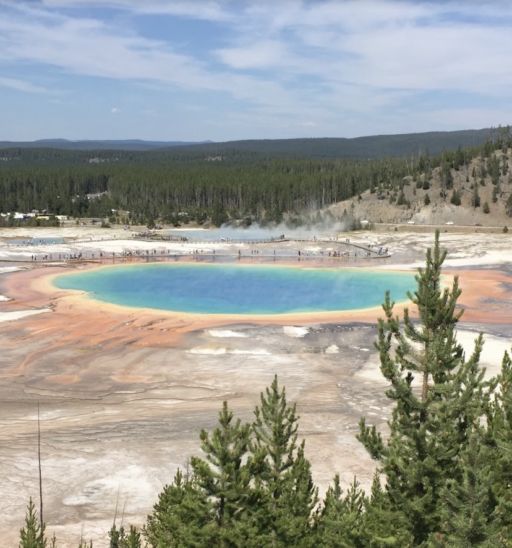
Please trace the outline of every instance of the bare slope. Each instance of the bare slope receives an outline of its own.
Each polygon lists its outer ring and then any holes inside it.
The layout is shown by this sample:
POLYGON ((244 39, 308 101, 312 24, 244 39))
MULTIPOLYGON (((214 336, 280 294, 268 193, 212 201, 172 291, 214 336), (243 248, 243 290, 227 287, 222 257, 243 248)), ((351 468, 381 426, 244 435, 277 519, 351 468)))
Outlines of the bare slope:
POLYGON ((405 177, 401 183, 387 188, 377 186, 353 198, 332 205, 327 209, 337 217, 342 215, 344 211, 359 219, 365 219, 371 222, 393 223, 438 224, 453 223, 457 225, 512 226, 512 148, 505 152, 498 150, 487 158, 477 157, 468 164, 457 169, 450 169, 448 174, 440 167, 433 169, 431 173, 424 173, 415 179, 411 176, 405 177))

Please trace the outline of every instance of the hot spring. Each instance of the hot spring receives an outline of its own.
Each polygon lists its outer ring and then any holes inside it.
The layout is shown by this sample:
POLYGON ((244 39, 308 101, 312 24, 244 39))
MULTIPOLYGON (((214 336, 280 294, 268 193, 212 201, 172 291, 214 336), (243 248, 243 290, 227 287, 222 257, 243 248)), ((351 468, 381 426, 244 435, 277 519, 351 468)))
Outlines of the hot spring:
POLYGON ((383 301, 385 291, 390 291, 393 300, 405 301, 407 292, 415 287, 414 275, 410 273, 384 272, 363 269, 325 268, 300 268, 285 266, 171 263, 158 263, 102 268, 81 273, 65 274, 56 278, 54 283, 58 288, 84 291, 92 298, 117 305, 192 313, 215 314, 273 314, 342 311, 379 306, 383 301))

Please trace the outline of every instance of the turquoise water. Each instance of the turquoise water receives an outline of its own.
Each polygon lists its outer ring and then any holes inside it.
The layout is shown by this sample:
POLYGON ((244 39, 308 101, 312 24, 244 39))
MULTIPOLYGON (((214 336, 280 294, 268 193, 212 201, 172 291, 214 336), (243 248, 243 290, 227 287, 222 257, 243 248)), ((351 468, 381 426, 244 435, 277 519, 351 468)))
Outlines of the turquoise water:
POLYGON ((380 305, 387 289, 395 301, 405 300, 407 291, 414 288, 414 274, 353 269, 300 268, 271 266, 243 266, 231 265, 172 263, 113 267, 57 277, 54 283, 58 288, 87 291, 92 298, 118 305, 176 311, 215 314, 269 314, 347 310, 365 308, 380 305))

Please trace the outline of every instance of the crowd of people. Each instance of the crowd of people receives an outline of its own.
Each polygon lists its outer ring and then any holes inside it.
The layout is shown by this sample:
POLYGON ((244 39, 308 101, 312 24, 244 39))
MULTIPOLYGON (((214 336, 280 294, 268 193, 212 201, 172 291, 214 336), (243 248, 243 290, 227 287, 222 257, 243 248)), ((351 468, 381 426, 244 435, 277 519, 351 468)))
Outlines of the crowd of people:
MULTIPOLYGON (((30 261, 36 263, 67 262, 95 261, 99 262, 119 260, 123 261, 135 259, 154 259, 186 257, 233 257, 238 259, 251 257, 291 259, 295 256, 298 260, 305 259, 338 259, 384 257, 388 256, 388 247, 369 245, 365 246, 352 243, 347 239, 332 246, 333 240, 320 241, 315 238, 315 248, 309 249, 304 241, 296 242, 301 247, 287 245, 282 247, 277 247, 266 244, 259 245, 237 244, 222 242, 223 247, 219 249, 218 244, 209 246, 179 249, 175 247, 162 247, 147 249, 142 249, 135 246, 118 251, 107 251, 103 249, 86 247, 68 251, 48 251, 48 246, 39 253, 33 252, 30 256, 30 261), (319 242, 326 244, 324 248, 318 247, 319 242)), ((10 258, 17 261, 27 261, 26 251, 20 249, 18 254, 15 249, 11 249, 10 258)))

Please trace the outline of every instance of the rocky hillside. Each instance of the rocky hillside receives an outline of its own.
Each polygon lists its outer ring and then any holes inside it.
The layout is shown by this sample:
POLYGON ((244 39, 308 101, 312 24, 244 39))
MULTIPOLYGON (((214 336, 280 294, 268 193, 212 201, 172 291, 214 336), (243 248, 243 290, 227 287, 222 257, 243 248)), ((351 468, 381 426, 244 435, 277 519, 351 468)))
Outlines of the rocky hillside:
POLYGON ((336 217, 342 216, 345 211, 352 217, 376 223, 389 223, 442 224, 496 226, 512 225, 512 148, 494 151, 486 157, 481 155, 455 168, 445 164, 417 175, 409 176, 394 185, 375 185, 369 190, 354 198, 332 205, 328 210, 336 217))

